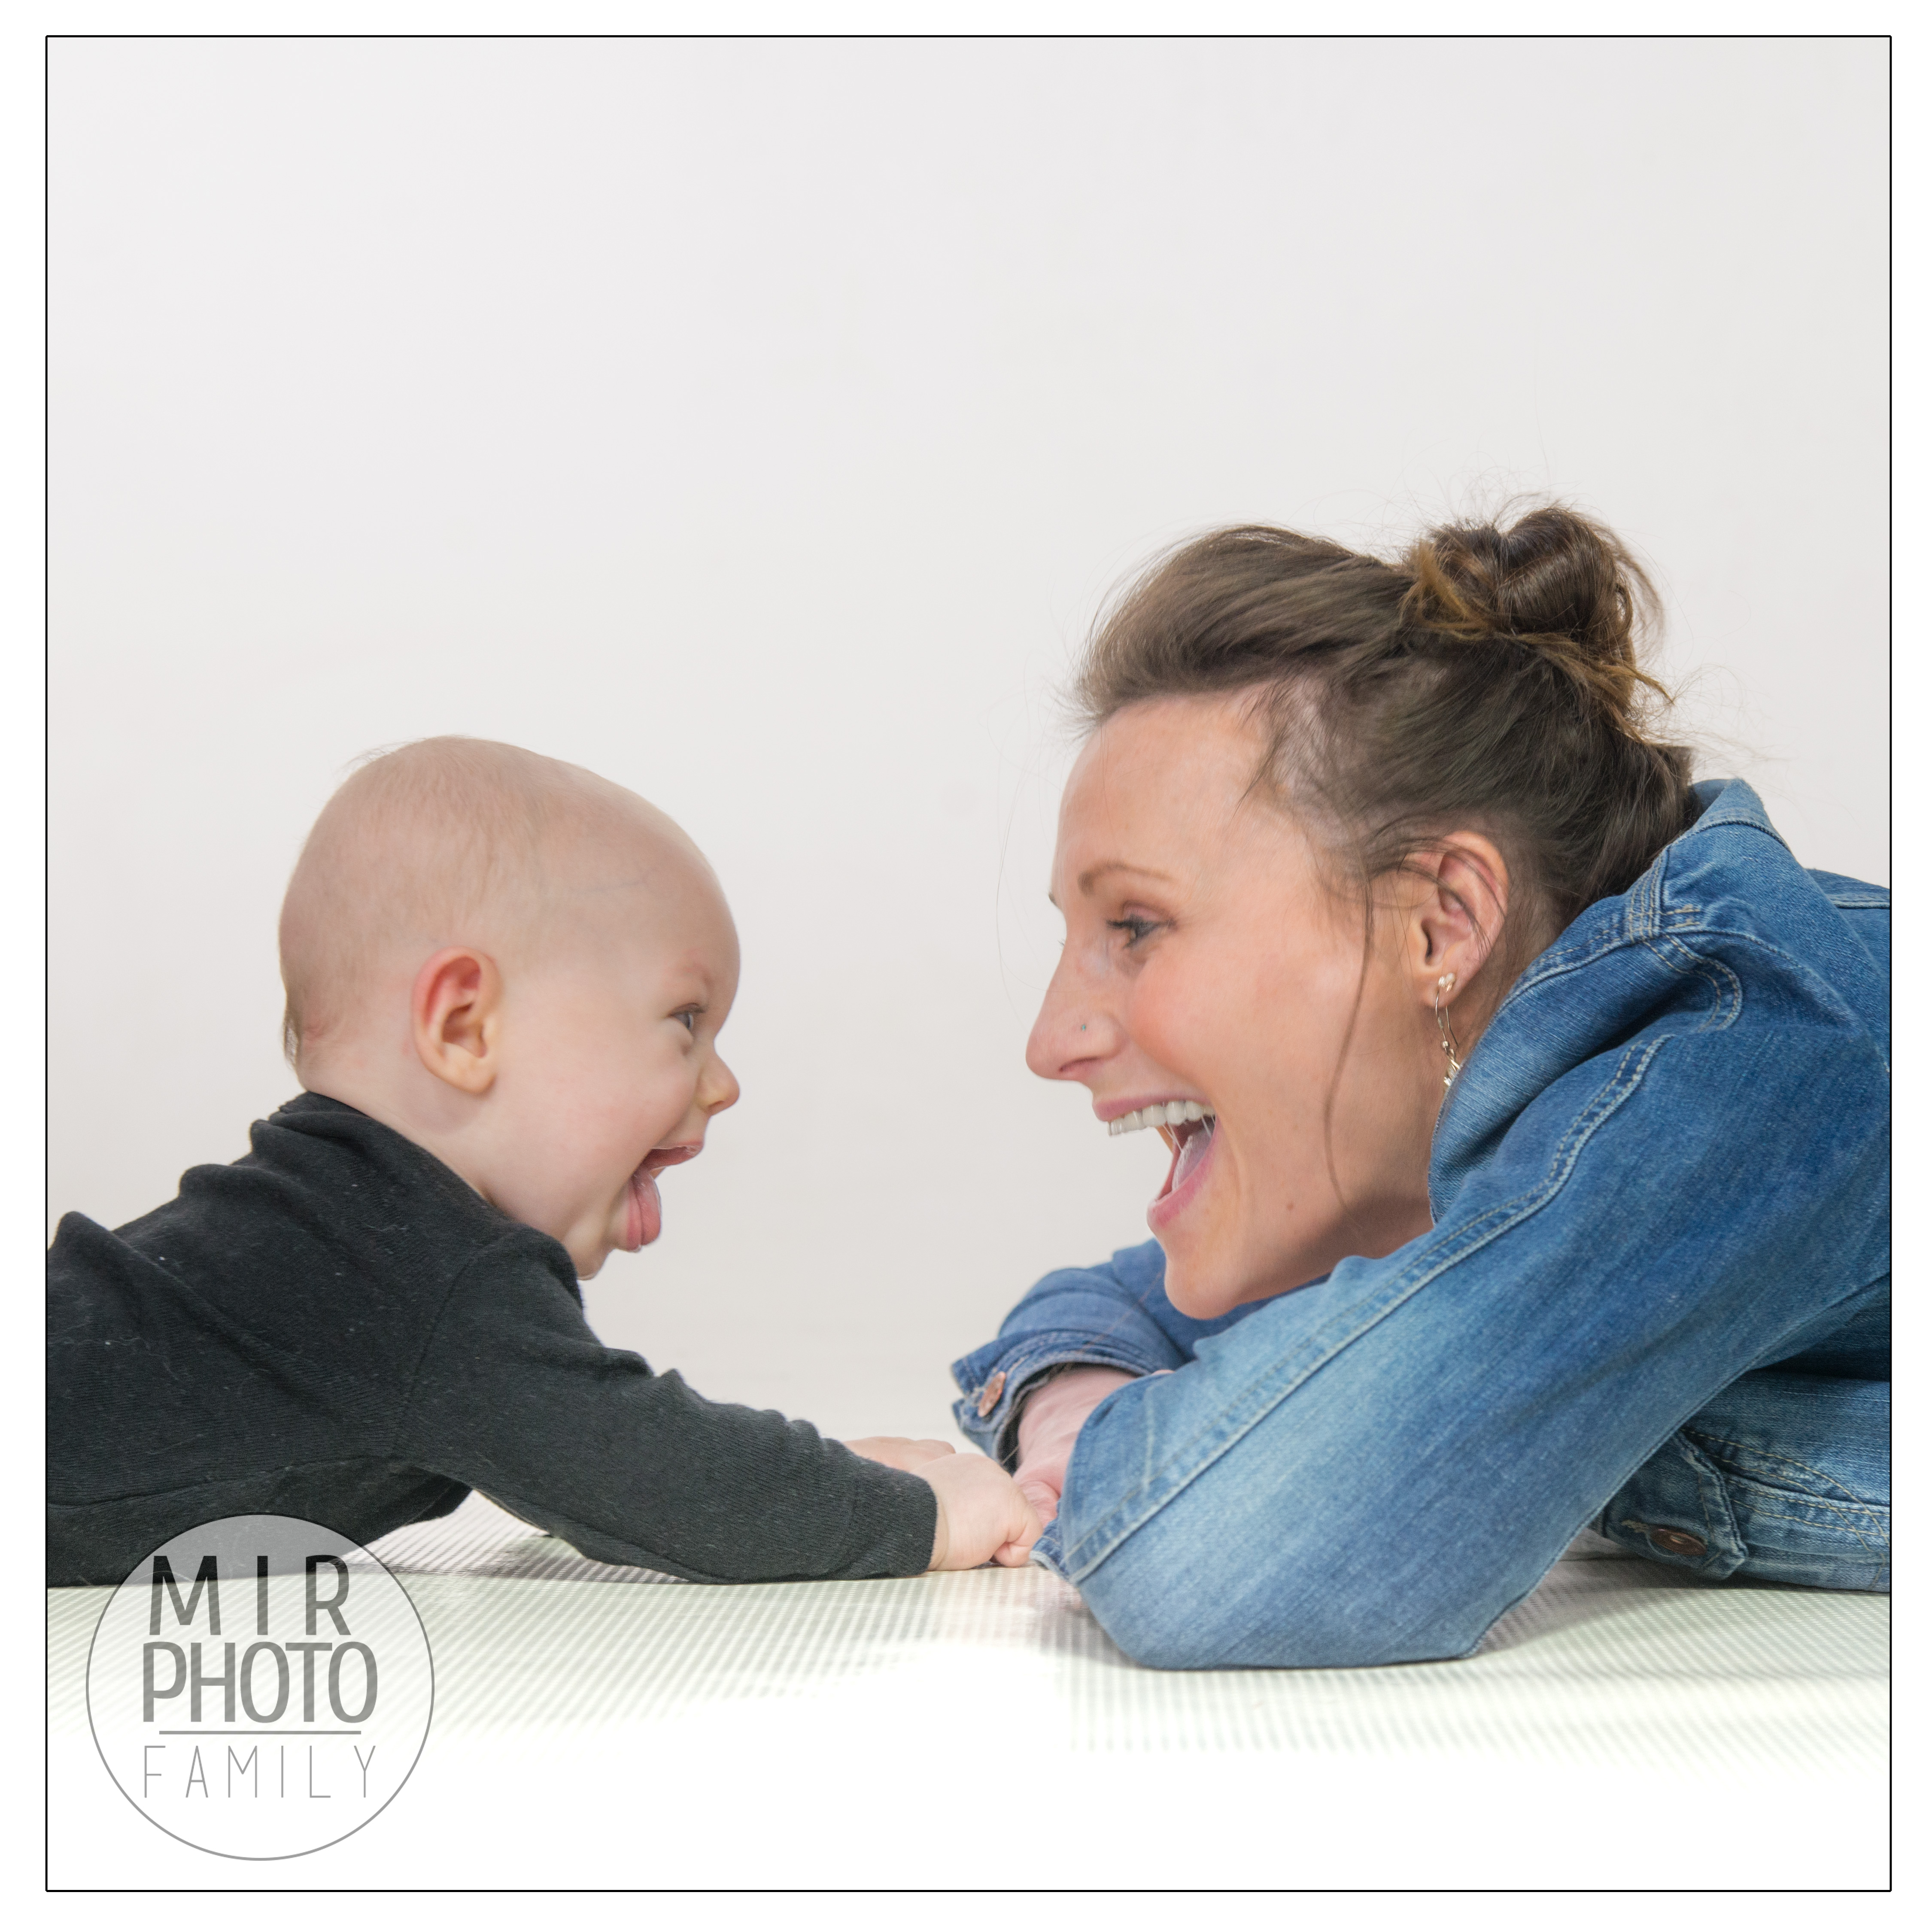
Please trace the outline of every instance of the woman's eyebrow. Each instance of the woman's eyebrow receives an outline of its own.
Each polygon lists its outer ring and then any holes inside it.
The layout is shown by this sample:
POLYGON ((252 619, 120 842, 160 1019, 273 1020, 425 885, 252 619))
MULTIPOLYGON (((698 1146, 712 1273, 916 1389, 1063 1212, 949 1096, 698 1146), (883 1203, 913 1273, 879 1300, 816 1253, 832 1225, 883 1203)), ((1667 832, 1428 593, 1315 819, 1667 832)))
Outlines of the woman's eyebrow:
POLYGON ((1126 872, 1169 884, 1174 883, 1172 876, 1154 868, 1138 865, 1124 860, 1111 860, 1092 866, 1079 874, 1076 882, 1079 891, 1083 896, 1090 892, 1096 880, 1112 872, 1126 872))

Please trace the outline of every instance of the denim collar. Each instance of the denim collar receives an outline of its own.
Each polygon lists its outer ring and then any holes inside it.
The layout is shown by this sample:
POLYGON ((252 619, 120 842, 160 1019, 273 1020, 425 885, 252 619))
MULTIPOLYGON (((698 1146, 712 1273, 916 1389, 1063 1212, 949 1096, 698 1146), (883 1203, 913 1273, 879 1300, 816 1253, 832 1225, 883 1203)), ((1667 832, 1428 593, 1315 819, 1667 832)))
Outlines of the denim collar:
POLYGON ((1690 788, 1700 808, 1697 816, 1672 846, 1675 846, 1699 833, 1728 824, 1748 825, 1785 844, 1771 822, 1761 800, 1750 786, 1740 780, 1717 779, 1700 782, 1690 788))
POLYGON ((1674 992, 1679 970, 1658 971, 1660 950, 1678 954, 1719 903, 1726 931, 1766 928, 1791 890, 1817 894, 1748 784, 1719 779, 1694 786, 1699 815, 1625 892, 1593 902, 1520 974, 1457 1076, 1438 1115, 1430 1161, 1430 1197, 1438 1220, 1462 1185, 1489 1160, 1519 1115, 1568 1073, 1642 1031, 1674 992))

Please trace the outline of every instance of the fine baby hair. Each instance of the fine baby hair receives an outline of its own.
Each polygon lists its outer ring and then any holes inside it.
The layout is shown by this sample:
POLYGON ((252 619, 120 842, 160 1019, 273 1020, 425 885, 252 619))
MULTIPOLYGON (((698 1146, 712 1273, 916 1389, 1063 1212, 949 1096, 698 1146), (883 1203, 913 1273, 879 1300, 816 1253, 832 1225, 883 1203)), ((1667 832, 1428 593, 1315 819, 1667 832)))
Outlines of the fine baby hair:
POLYGON ((344 1022, 382 953, 398 946, 426 952, 459 934, 471 938, 487 929, 500 945, 554 921, 555 907, 545 905, 582 850, 644 831, 702 861, 681 828, 637 795, 583 768, 506 743, 444 735, 370 754, 328 800, 306 840, 285 896, 279 928, 286 1001, 284 1051, 295 1066, 344 1022))
POLYGON ((1574 509, 1550 504, 1510 524, 1449 524, 1427 531, 1394 562, 1272 526, 1222 529, 1170 551, 1133 582, 1096 624, 1073 687, 1078 712, 1090 728, 1140 700, 1254 690, 1270 725, 1264 776, 1280 797, 1322 827, 1325 841, 1364 882, 1398 868, 1436 836, 1461 825, 1490 828, 1510 861, 1520 893, 1506 954, 1519 964, 1550 940, 1586 904, 1626 889, 1688 821, 1690 754, 1652 729, 1668 695, 1640 661, 1656 625, 1657 597, 1643 570, 1607 528, 1574 509))

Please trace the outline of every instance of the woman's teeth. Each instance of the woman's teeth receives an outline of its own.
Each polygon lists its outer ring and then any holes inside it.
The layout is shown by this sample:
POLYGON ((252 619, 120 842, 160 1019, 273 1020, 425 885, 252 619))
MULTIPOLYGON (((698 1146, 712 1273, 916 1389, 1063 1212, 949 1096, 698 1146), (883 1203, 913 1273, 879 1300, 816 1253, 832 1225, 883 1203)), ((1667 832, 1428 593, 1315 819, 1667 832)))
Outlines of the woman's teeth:
POLYGON ((1196 1102, 1177 1100, 1152 1104, 1107 1123, 1109 1136, 1115 1136, 1141 1129, 1214 1120, 1213 1111, 1196 1102))

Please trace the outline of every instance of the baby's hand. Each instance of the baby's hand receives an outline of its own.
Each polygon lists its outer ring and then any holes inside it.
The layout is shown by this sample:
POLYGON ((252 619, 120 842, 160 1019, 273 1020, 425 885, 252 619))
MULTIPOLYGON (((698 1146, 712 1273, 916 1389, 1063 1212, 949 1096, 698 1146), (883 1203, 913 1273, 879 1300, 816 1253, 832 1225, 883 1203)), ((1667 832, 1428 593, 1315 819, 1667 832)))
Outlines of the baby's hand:
POLYGON ((935 1491, 938 1506, 933 1552, 929 1566, 934 1570, 972 1569, 990 1560, 1010 1568, 1022 1565, 1040 1531, 1040 1523, 1012 1479, 996 1462, 977 1454, 952 1456, 925 1462, 914 1471, 935 1491))
POLYGON ((889 1436, 877 1436, 846 1441, 844 1446, 860 1456, 904 1471, 916 1472, 926 1463, 955 1454, 953 1445, 934 1439, 914 1439, 889 1436))

